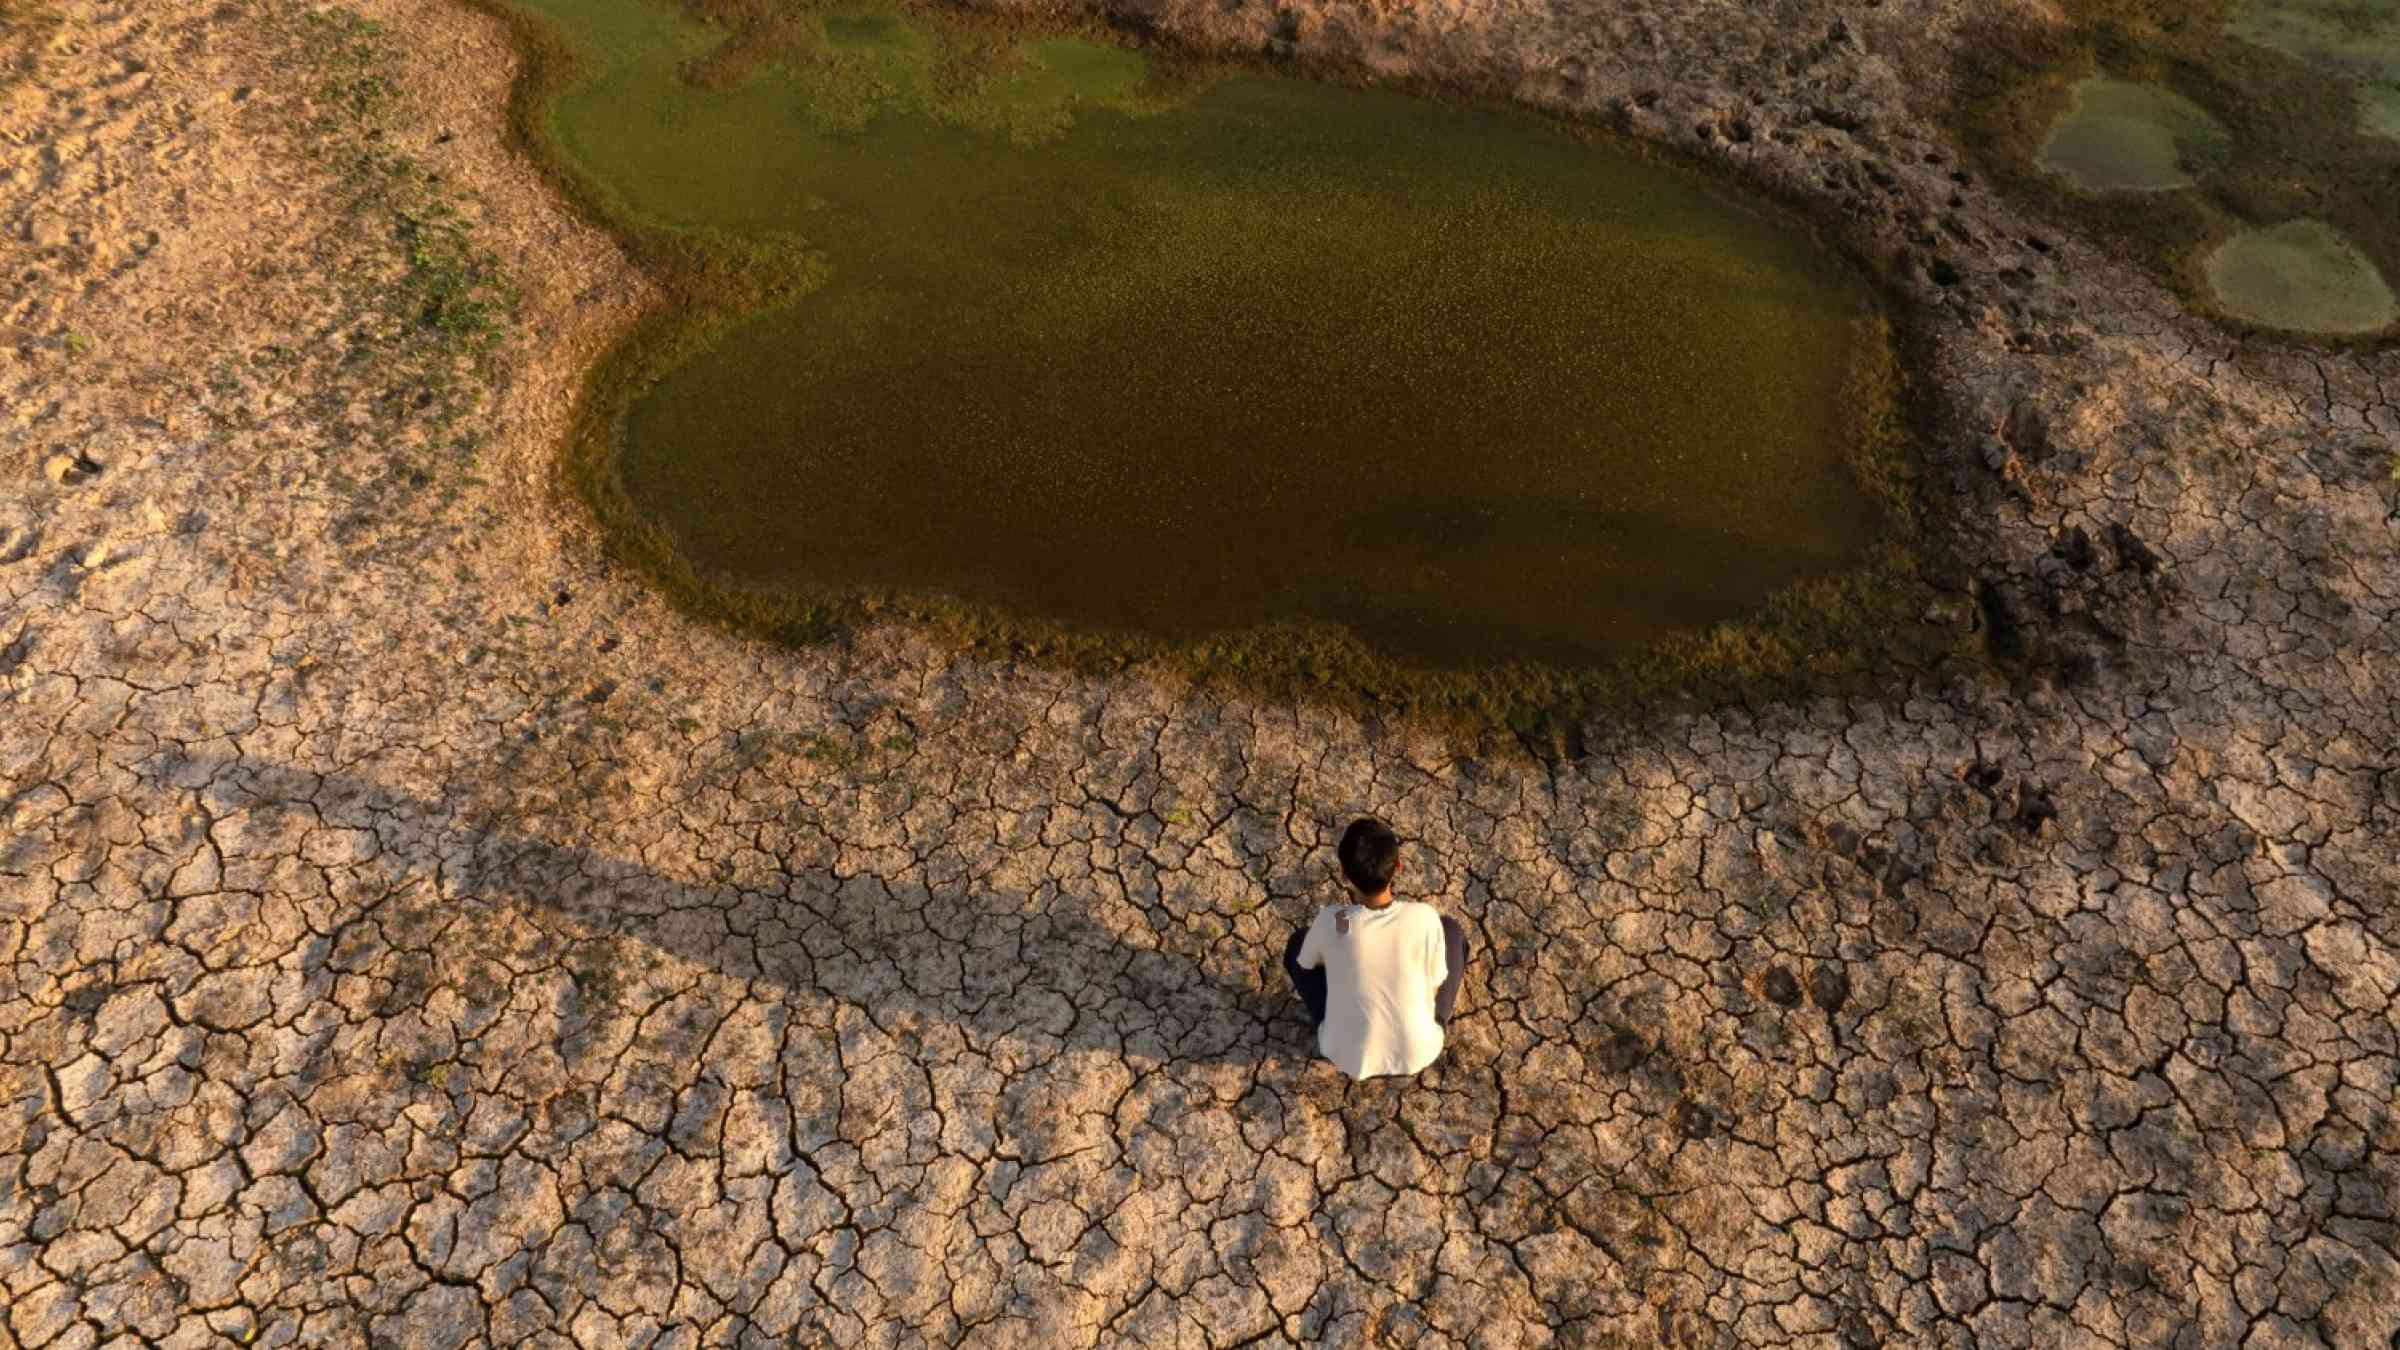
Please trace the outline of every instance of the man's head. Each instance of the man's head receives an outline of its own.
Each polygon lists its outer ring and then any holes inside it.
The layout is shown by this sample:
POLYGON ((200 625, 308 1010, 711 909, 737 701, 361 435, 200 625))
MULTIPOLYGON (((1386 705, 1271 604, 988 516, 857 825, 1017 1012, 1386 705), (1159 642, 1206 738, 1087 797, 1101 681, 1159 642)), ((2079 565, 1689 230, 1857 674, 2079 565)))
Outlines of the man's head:
POLYGON ((1398 869, 1399 839, 1382 819, 1370 816, 1358 819, 1349 826, 1339 846, 1338 855, 1342 871, 1351 886, 1362 896, 1373 897, 1388 889, 1398 869))

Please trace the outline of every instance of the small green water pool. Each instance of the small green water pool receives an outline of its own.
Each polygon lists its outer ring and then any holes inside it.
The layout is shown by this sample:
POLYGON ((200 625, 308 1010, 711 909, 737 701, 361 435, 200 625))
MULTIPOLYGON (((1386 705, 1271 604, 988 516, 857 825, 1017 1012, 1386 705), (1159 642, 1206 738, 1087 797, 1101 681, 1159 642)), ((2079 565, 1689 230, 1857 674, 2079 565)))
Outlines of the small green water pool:
POLYGON ((2039 156, 2040 165, 2086 191, 2161 191, 2190 186, 2208 160, 2221 157, 2226 138, 2222 125, 2197 105, 2170 90, 2139 83, 2094 77, 2073 85, 2070 101, 2046 140, 2039 156))
POLYGON ((1045 36, 898 10, 705 0, 715 22, 664 0, 510 0, 554 25, 581 65, 548 114, 562 157, 626 223, 695 240, 811 251, 821 279, 644 376, 616 412, 613 471, 626 498, 696 574, 744 591, 935 597, 1035 623, 1176 640, 1290 624, 1340 628, 1392 659, 1433 668, 1607 661, 1646 641, 1744 615, 1781 588, 1853 567, 1878 531, 1878 509, 1853 472, 1867 381, 1889 358, 1864 285, 1803 231, 1702 179, 1534 117, 1242 68, 1201 69, 1088 37, 1045 36))
POLYGON ((2400 0, 2165 0, 2129 9, 2108 0, 2067 0, 2059 16, 2000 19, 1959 58, 1957 127, 1999 182, 2076 221, 2181 291, 2194 306, 2243 327, 2278 330, 2284 339, 2375 346, 2400 338, 2400 169, 2400 0))

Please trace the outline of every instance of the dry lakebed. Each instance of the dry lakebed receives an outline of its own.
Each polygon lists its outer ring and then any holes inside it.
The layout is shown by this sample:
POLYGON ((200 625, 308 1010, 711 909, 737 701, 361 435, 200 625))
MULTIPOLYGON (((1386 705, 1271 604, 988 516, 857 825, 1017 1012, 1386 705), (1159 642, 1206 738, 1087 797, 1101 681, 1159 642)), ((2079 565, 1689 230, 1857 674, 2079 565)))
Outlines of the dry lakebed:
POLYGON ((0 1346, 2392 1346, 2400 1336, 2400 143, 2389 0, 1780 0, 842 4, 771 0, 0 0, 0 1346), (1463 921, 1473 960, 1445 1055, 1417 1079, 1350 1082, 1320 1060, 1275 958, 1335 885, 1333 843, 1365 811, 1404 836, 1402 887, 1463 921))

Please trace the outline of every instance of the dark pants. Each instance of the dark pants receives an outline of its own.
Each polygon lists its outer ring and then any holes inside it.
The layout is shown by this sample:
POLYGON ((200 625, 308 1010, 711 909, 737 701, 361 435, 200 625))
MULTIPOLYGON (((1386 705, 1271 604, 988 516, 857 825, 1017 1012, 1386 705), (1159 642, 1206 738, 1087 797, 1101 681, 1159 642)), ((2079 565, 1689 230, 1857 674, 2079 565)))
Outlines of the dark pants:
MULTIPOLYGON (((1309 927, 1303 925, 1289 939, 1283 958, 1284 969, 1307 1008, 1312 1025, 1321 1025, 1325 1017, 1328 994, 1327 976, 1323 967, 1310 969, 1299 966, 1299 955, 1309 927)), ((1441 920, 1445 940, 1447 975, 1435 995, 1435 1021, 1445 1026, 1452 1016, 1466 966, 1466 940, 1462 926, 1453 918, 1444 915, 1441 920)))

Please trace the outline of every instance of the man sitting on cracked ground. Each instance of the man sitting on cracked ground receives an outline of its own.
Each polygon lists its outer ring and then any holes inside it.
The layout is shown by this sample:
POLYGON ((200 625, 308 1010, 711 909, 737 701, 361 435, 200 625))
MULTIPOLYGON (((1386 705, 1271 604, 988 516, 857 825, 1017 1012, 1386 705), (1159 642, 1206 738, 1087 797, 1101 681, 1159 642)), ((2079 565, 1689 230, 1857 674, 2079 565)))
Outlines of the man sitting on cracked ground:
POLYGON ((1440 1054, 1467 963, 1463 927, 1424 902, 1396 902, 1391 887, 1399 865, 1399 839, 1384 821, 1368 816, 1351 823, 1338 848, 1341 871, 1355 894, 1348 902, 1326 906, 1288 942, 1283 964, 1316 1026, 1320 1053, 1353 1079, 1419 1073, 1440 1054))

